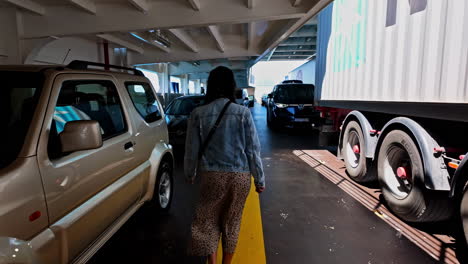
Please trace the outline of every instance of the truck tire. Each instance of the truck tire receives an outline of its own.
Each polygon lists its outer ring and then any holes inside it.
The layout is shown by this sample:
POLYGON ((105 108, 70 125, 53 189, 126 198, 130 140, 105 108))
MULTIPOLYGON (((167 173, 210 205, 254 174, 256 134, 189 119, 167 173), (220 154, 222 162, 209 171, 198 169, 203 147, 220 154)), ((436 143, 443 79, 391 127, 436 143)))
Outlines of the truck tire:
POLYGON ((398 216, 404 220, 411 222, 429 222, 445 220, 451 217, 453 210, 452 204, 448 198, 448 194, 427 190, 422 179, 424 179, 424 171, 422 159, 417 146, 411 137, 405 132, 401 130, 393 130, 387 134, 383 141, 379 151, 378 162, 378 178, 382 189, 382 193, 390 209, 398 216))
POLYGON ((354 180, 358 182, 367 182, 375 180, 375 176, 368 174, 369 165, 366 156, 364 155, 366 148, 364 142, 364 138, 361 127, 358 122, 354 121, 350 121, 346 127, 343 137, 343 147, 342 151, 348 175, 354 180))
POLYGON ((467 246, 468 244, 468 182, 467 182, 464 187, 463 195, 462 198, 460 206, 460 215, 463 228, 464 232, 464 236, 467 246))
POLYGON ((169 161, 163 160, 160 165, 155 184, 154 189, 153 197, 150 203, 151 207, 155 208, 159 212, 163 213, 167 213, 170 209, 172 203, 174 182, 173 181, 173 172, 172 167, 169 161))

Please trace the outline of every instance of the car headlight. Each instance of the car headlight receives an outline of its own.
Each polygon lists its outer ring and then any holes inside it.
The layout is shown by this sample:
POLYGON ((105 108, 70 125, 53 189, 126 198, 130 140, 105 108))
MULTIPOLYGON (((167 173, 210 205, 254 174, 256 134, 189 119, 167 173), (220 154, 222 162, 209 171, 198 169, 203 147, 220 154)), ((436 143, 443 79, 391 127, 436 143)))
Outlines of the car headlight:
POLYGON ((279 103, 275 103, 275 105, 279 108, 285 108, 289 106, 286 104, 279 103))

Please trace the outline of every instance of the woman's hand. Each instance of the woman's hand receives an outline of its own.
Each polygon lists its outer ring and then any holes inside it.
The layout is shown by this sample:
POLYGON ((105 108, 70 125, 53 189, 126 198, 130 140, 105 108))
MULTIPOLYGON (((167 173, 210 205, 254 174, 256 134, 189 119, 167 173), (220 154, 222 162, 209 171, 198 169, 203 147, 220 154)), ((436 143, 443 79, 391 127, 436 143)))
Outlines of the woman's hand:
POLYGON ((265 187, 263 186, 256 186, 256 192, 260 194, 261 193, 265 190, 265 187))

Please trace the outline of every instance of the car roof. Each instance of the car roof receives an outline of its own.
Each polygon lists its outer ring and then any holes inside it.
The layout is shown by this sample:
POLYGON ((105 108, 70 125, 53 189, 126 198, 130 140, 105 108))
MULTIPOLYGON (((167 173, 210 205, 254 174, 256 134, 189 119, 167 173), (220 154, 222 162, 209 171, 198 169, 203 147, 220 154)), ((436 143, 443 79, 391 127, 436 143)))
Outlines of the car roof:
POLYGON ((301 80, 285 80, 281 83, 286 84, 290 84, 294 83, 301 84, 304 82, 301 80))
POLYGON ((132 68, 118 66, 112 65, 107 65, 99 63, 82 61, 73 61, 68 65, 58 65, 60 64, 52 65, 0 65, 0 71, 14 71, 35 72, 39 72, 49 70, 53 71, 57 71, 67 73, 90 74, 107 74, 117 76, 126 76, 145 77, 139 70, 132 68), (116 70, 105 70, 104 67, 110 67, 110 69, 118 69, 116 70), (87 68, 89 66, 100 67, 103 69, 95 68, 87 68), (133 71, 133 74, 128 72, 133 71))
POLYGON ((312 86, 316 87, 315 86, 314 84, 300 83, 280 83, 282 84, 277 84, 277 86, 312 86))

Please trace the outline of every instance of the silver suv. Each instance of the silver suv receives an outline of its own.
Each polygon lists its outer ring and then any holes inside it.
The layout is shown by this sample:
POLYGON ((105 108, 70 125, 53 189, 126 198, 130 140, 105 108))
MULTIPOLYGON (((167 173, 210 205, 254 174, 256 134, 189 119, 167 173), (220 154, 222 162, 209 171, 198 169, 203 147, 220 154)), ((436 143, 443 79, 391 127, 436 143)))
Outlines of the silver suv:
POLYGON ((119 71, 89 70, 90 67, 110 67, 102 64, 75 61, 65 67, 43 66, 0 66, 0 136, 2 143, 0 150, 0 238, 0 262, 31 262, 33 257, 37 263, 84 263, 148 200, 155 209, 169 211, 173 190, 173 156, 163 111, 149 80, 138 70, 115 66, 111 67, 119 71))

